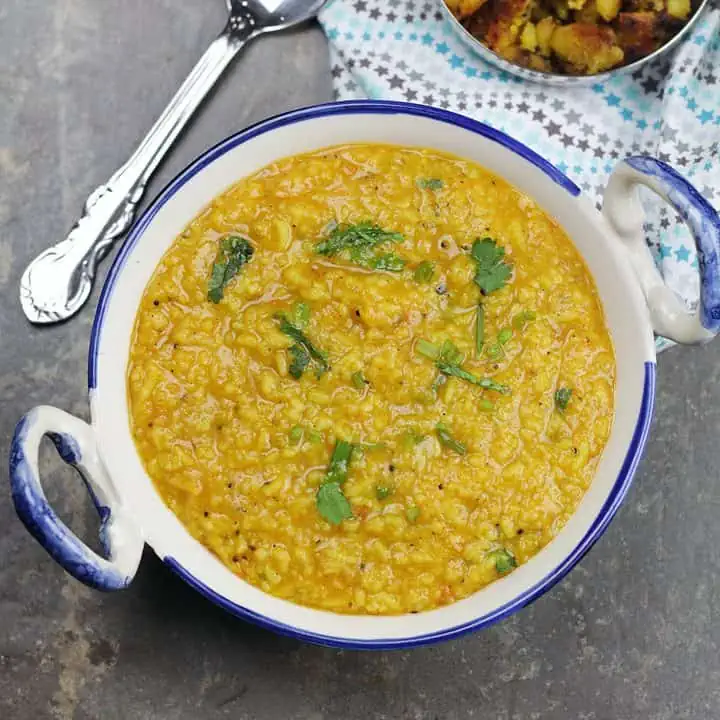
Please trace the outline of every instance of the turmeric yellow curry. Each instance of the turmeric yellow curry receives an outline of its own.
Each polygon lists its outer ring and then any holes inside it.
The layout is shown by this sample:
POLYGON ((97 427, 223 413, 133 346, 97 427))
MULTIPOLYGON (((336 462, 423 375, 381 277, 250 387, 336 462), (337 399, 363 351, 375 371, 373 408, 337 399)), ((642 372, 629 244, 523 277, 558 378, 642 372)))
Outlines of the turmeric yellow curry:
POLYGON ((132 433, 142 460, 163 499, 190 532, 240 578, 272 594, 308 606, 342 613, 393 614, 429 610, 468 596, 527 561, 557 535, 587 491, 610 432, 613 415, 615 362, 601 306, 589 271, 565 232, 530 198, 476 164, 432 150, 364 144, 337 147, 277 161, 228 189, 190 223, 165 254, 145 290, 136 318, 127 376, 132 433))

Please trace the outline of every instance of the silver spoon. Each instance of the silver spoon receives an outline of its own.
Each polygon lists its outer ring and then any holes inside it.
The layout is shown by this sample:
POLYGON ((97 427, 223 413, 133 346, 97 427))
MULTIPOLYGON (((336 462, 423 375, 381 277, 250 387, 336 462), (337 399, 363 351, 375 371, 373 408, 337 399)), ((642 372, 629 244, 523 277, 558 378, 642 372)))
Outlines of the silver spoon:
POLYGON ((110 249, 114 241, 126 231, 130 225, 149 178, 201 102, 230 62, 249 41, 262 34, 289 28, 312 18, 318 13, 327 0, 226 0, 229 16, 225 29, 206 51, 155 124, 128 161, 104 184, 91 193, 86 202, 82 216, 66 238, 38 255, 27 267, 20 281, 20 300, 24 313, 32 323, 50 324, 68 319, 82 307, 90 294, 97 265, 110 249))

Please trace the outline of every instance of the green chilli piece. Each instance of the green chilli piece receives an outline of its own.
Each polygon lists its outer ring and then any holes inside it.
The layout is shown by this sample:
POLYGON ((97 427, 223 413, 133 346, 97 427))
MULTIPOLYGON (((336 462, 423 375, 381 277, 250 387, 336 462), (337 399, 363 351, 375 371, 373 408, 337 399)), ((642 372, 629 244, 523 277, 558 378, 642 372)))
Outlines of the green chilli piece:
POLYGON ((354 387, 359 390, 363 390, 369 382, 365 378, 361 371, 357 371, 352 373, 351 377, 351 381, 354 387))
POLYGON ((496 569, 499 574, 505 574, 517 567, 517 563, 513 554, 507 548, 501 548, 490 553, 490 556, 494 561, 496 569))
POLYGON ((455 439, 451 434, 449 428, 441 422, 436 425, 436 433, 439 440, 442 445, 461 455, 466 455, 466 446, 461 442, 455 439))
POLYGON ((383 500, 390 496, 393 492, 392 488, 386 485, 376 485, 376 496, 379 501, 383 500))
POLYGON ((406 509, 406 516, 409 522, 415 523, 418 519, 421 513, 420 507, 413 506, 406 509))

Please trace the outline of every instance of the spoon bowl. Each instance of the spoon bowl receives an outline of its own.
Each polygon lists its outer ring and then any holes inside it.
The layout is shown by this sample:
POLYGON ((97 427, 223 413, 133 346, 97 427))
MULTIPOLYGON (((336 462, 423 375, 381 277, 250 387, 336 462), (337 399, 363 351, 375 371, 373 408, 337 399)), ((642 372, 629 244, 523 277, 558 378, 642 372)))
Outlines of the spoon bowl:
POLYGON ((20 304, 29 321, 39 324, 51 324, 66 320, 78 312, 90 295, 98 265, 117 239, 125 233, 133 222, 136 208, 153 173, 216 81, 244 46, 261 34, 288 29, 312 19, 328 0, 226 0, 228 18, 225 28, 205 52, 159 118, 128 161, 105 183, 92 192, 86 202, 81 216, 65 239, 43 251, 27 266, 20 280, 20 304))

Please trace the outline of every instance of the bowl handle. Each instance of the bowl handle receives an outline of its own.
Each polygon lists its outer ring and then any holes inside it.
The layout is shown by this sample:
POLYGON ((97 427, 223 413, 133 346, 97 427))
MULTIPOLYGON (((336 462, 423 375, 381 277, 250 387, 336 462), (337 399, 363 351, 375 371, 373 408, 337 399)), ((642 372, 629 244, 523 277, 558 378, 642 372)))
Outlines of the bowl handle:
POLYGON ((144 542, 137 528, 129 518, 127 512, 100 459, 94 431, 87 423, 58 409, 47 406, 38 406, 24 416, 16 427, 10 450, 10 480, 14 505, 21 520, 29 531, 55 560, 69 573, 85 584, 101 590, 114 590, 126 587, 135 575, 142 553, 144 542), (40 441, 46 435, 51 439, 63 460, 77 470, 84 481, 101 518, 100 540, 108 558, 103 558, 88 547, 59 519, 49 504, 40 483, 38 461, 40 441))
POLYGON ((720 329, 720 268, 718 264, 720 249, 720 218, 715 210, 686 179, 665 163, 652 158, 632 156, 619 163, 613 171, 604 195, 603 214, 625 245, 647 301, 654 332, 680 343, 699 343, 709 341, 720 329), (647 244, 643 227, 644 213, 636 189, 638 185, 646 186, 671 205, 687 224, 694 238, 698 254, 700 278, 700 305, 696 312, 689 311, 683 301, 666 285, 647 244))

